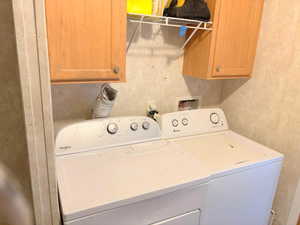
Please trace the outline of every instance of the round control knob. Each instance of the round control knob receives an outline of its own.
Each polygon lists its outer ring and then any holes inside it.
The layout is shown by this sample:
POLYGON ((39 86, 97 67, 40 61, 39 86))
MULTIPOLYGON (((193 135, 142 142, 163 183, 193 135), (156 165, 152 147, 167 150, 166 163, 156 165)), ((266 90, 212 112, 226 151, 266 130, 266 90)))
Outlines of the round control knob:
POLYGON ((131 122, 130 129, 133 131, 137 131, 138 129, 138 123, 134 122, 132 124, 131 122))
POLYGON ((109 123, 107 127, 107 129, 108 133, 112 134, 116 134, 118 132, 118 128, 119 129, 117 124, 115 123, 109 123))
POLYGON ((142 126, 144 130, 148 130, 150 127, 150 123, 146 121, 144 122, 143 122, 142 126))
POLYGON ((173 119, 175 120, 172 120, 172 123, 173 127, 177 127, 179 124, 178 120, 177 119, 173 119))
POLYGON ((190 123, 189 122, 187 118, 183 118, 182 120, 182 124, 185 126, 186 126, 190 123))
POLYGON ((210 121, 214 124, 218 124, 220 122, 220 118, 218 114, 216 113, 211 113, 210 117, 210 121))

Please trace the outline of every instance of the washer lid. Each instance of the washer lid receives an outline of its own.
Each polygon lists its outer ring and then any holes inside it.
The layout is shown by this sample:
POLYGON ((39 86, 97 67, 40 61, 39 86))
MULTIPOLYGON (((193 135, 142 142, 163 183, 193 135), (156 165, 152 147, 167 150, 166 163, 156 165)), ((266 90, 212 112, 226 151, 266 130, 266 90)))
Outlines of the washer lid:
POLYGON ((170 192, 187 186, 204 183, 208 181, 209 173, 202 165, 200 160, 195 158, 190 152, 185 151, 178 144, 165 141, 156 141, 124 147, 104 150, 88 153, 84 153, 62 156, 57 156, 57 169, 58 183, 64 220, 71 220, 123 205, 170 192))
POLYGON ((200 135, 184 138, 170 140, 170 142, 180 145, 197 159, 201 160, 203 166, 211 172, 212 178, 226 175, 254 167, 263 165, 282 160, 283 159, 283 155, 275 151, 238 134, 229 130, 230 131, 219 132, 211 134, 200 135))

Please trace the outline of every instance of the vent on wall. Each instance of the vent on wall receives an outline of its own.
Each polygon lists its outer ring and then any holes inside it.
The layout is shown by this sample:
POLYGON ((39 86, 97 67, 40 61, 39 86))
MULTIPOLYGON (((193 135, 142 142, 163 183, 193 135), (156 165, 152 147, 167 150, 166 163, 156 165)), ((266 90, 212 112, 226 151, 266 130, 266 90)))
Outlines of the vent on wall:
POLYGON ((200 97, 198 96, 189 96, 191 97, 187 97, 177 98, 176 105, 176 110, 174 111, 181 111, 197 109, 200 107, 200 97))

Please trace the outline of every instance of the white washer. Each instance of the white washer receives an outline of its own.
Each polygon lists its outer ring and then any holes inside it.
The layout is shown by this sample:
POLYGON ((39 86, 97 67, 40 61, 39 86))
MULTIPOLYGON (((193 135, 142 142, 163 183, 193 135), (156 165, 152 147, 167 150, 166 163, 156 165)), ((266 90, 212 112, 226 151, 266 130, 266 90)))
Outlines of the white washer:
POLYGON ((168 114, 161 116, 162 136, 158 124, 152 120, 144 117, 128 117, 86 121, 68 126, 59 132, 56 139, 57 169, 58 184, 63 220, 64 224, 77 225, 217 225, 265 225, 271 205, 281 165, 282 155, 238 135, 228 130, 226 119, 222 111, 218 109, 210 109, 168 114), (177 125, 174 120, 178 121, 177 125))
POLYGON ((180 148, 175 144, 162 140, 159 125, 151 119, 143 117, 125 117, 109 119, 87 121, 68 126, 59 132, 56 139, 57 169, 58 186, 63 220, 64 224, 77 225, 147 225, 151 224, 168 225, 199 225, 201 209, 206 203, 208 177, 209 172, 189 153, 180 148))

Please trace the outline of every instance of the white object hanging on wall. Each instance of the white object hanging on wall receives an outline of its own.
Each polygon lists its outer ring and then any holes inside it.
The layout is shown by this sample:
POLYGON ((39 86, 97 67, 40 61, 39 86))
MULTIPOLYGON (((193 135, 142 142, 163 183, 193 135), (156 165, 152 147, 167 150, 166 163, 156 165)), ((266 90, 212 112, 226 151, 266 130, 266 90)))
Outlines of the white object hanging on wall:
POLYGON ((118 91, 114 89, 108 84, 103 84, 100 89, 100 91, 96 99, 92 112, 92 117, 93 119, 98 118, 105 118, 110 116, 115 100, 117 96, 118 91))

